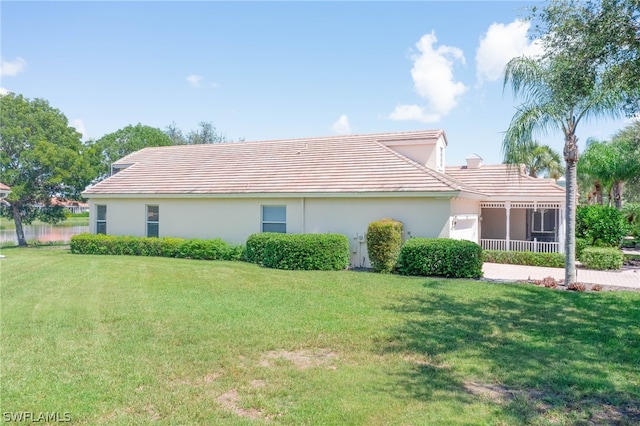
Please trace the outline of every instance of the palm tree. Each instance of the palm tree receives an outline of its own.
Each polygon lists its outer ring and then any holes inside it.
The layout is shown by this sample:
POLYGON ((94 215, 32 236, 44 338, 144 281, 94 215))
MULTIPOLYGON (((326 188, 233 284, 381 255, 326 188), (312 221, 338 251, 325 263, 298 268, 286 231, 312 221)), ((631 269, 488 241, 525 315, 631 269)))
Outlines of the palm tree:
POLYGON ((577 164, 579 153, 578 146, 577 129, 580 122, 585 119, 607 116, 618 117, 624 114, 624 98, 621 93, 603 84, 601 76, 602 70, 571 56, 560 53, 549 53, 543 58, 518 57, 511 60, 505 68, 504 87, 511 86, 514 96, 522 98, 522 103, 517 109, 504 136, 503 149, 506 159, 515 156, 532 144, 533 134, 538 132, 561 131, 564 137, 564 147, 563 154, 566 166, 565 263, 565 282, 568 286, 576 281, 575 256, 575 218, 577 198, 577 164))
POLYGON ((535 141, 522 146, 523 151, 511 152, 509 157, 504 160, 504 164, 520 165, 524 165, 529 176, 533 177, 537 177, 542 174, 557 180, 563 175, 564 171, 560 154, 547 145, 542 145, 535 141))

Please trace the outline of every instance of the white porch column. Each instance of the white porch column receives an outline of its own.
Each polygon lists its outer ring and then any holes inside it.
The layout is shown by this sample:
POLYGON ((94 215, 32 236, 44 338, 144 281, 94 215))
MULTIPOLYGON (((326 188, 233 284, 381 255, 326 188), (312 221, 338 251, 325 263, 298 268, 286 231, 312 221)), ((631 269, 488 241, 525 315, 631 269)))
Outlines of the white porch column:
POLYGON ((565 240, 566 236, 565 234, 566 230, 565 229, 566 225, 565 216, 565 206, 561 205, 559 209, 559 222, 558 227, 559 225, 558 233, 559 253, 565 254, 565 240))
POLYGON ((506 217, 506 234, 505 238, 506 240, 506 250, 510 252, 510 207, 511 209, 510 201, 505 201, 506 217))

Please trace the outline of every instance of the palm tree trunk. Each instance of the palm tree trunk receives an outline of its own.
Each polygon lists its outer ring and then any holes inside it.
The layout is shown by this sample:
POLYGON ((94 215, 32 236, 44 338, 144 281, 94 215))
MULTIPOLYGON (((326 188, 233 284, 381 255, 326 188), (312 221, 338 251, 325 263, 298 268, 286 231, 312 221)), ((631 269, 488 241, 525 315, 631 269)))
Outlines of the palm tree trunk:
POLYGON ((613 196, 615 208, 619 210, 619 211, 622 210, 622 200, 623 184, 625 184, 621 181, 615 181, 612 186, 613 196))
POLYGON ((578 157, 577 138, 572 131, 565 138, 564 156, 566 163, 566 171, 565 175, 566 183, 566 204, 565 227, 565 284, 567 286, 576 282, 576 261, 575 256, 576 252, 575 239, 575 231, 577 200, 577 165, 578 157))
POLYGON ((21 215, 20 214, 20 209, 15 203, 12 207, 12 214, 14 219, 16 231, 16 235, 18 239, 18 246, 28 246, 25 238, 21 215))

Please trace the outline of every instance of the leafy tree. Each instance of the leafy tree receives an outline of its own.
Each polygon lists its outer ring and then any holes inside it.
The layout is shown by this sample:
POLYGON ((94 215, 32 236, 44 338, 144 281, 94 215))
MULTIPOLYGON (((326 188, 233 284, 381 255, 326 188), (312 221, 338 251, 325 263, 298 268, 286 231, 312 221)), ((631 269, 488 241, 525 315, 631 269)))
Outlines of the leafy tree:
POLYGON ((532 18, 537 22, 537 33, 542 36, 544 48, 547 57, 571 55, 577 63, 581 63, 585 67, 598 70, 598 75, 605 89, 620 91, 625 94, 625 109, 629 117, 640 111, 640 0, 550 0, 541 8, 533 8, 532 18))
POLYGON ((106 135, 99 139, 91 146, 89 155, 91 156, 96 168, 96 180, 101 180, 110 175, 112 163, 131 153, 146 147, 169 146, 174 144, 171 138, 160 129, 155 128, 138 123, 136 126, 129 125, 117 131, 106 135))
POLYGON ((175 122, 172 122, 170 125, 166 126, 164 132, 172 141, 174 145, 182 145, 187 144, 187 140, 183 133, 181 129, 178 128, 175 122))
POLYGON ((208 144, 228 142, 228 140, 224 134, 219 133, 213 124, 209 122, 200 122, 198 130, 193 130, 188 134, 186 139, 188 144, 208 144))
POLYGON ((63 113, 52 107, 43 99, 29 99, 11 93, 0 97, 0 181, 11 187, 11 192, 7 199, 9 206, 0 210, 1 215, 14 218, 19 246, 27 245, 22 224, 28 224, 37 219, 50 223, 56 223, 64 219, 64 212, 62 206, 52 204, 52 197, 79 199, 80 193, 90 181, 94 173, 83 152, 85 148, 81 141, 81 135, 71 126, 63 113))
POLYGON ((507 164, 519 165, 523 164, 529 176, 537 178, 540 173, 554 179, 558 179, 563 175, 564 171, 560 154, 547 145, 542 145, 535 141, 527 144, 524 144, 519 147, 520 151, 510 151, 504 161, 507 164))
MULTIPOLYGON (((613 204, 618 210, 622 210, 622 196, 624 183, 640 175, 640 144, 620 135, 625 133, 620 132, 611 142, 605 142, 595 141, 589 144, 578 164, 578 171, 590 176, 599 184, 603 185, 609 196, 609 205, 613 204)), ((599 203, 602 204, 602 198, 599 203)))
POLYGON ((620 116, 624 110, 624 93, 603 84, 601 69, 582 62, 566 52, 548 53, 542 58, 518 57, 511 60, 507 65, 505 70, 504 87, 511 86, 515 96, 522 96, 523 102, 517 109, 505 134, 503 145, 505 158, 509 158, 531 143, 535 132, 561 131, 564 136, 564 148, 563 153, 566 166, 566 196, 565 281, 567 285, 576 282, 575 255, 575 221, 577 180, 578 140, 576 132, 580 122, 584 119, 606 116, 620 116))

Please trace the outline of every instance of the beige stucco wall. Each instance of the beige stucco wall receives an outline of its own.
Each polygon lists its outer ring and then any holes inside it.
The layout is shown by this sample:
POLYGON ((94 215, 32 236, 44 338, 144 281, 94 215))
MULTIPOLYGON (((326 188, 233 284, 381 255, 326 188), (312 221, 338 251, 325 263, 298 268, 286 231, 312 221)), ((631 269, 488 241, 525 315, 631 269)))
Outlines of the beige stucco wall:
POLYGON ((144 199, 95 199, 90 201, 90 232, 95 233, 96 205, 107 205, 107 234, 144 236, 146 232, 146 205, 158 205, 160 214, 159 231, 160 236, 172 236, 190 238, 220 238, 231 243, 244 243, 249 235, 260 232, 262 205, 287 205, 287 233, 338 233, 348 236, 352 250, 352 265, 357 266, 369 266, 364 237, 369 223, 382 218, 393 218, 404 223, 405 237, 449 237, 450 203, 448 198, 308 198, 252 199, 235 198, 223 199, 166 199, 148 198, 144 199))

